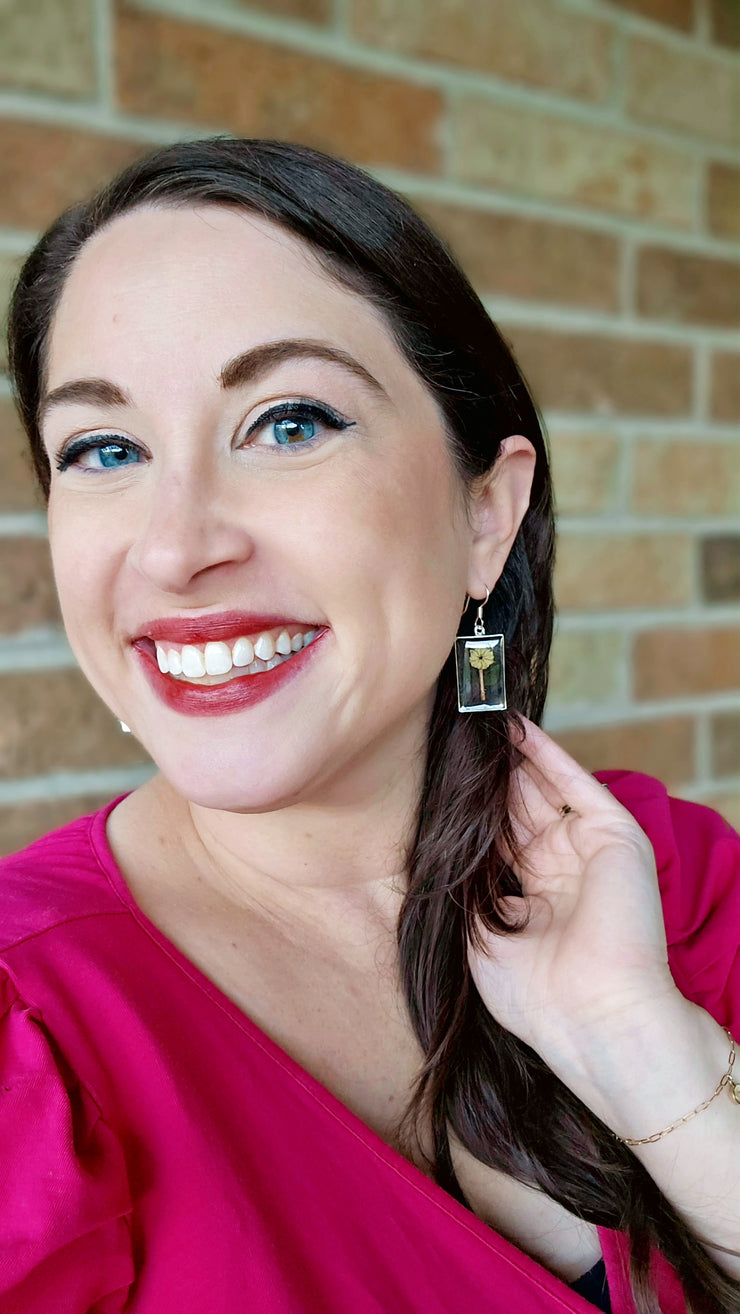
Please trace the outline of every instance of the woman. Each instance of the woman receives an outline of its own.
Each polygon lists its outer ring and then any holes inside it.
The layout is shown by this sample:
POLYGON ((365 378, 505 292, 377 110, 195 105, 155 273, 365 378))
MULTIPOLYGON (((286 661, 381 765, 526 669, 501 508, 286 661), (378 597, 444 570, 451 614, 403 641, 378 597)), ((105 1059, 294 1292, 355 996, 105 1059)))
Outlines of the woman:
POLYGON ((669 798, 660 782, 630 770, 587 774, 540 730, 551 632, 552 506, 546 447, 536 411, 512 356, 445 248, 401 199, 342 161, 286 143, 214 139, 172 145, 133 165, 95 199, 62 215, 27 258, 12 303, 9 350, 18 401, 49 508, 50 544, 65 626, 81 667, 100 696, 149 751, 159 771, 149 783, 7 860, 1 868, 4 1128, 0 1308, 7 1314, 250 1310, 276 1314, 576 1310, 740 1310, 739 1089, 725 1073, 733 1029, 740 1037, 740 837, 712 810, 669 798))

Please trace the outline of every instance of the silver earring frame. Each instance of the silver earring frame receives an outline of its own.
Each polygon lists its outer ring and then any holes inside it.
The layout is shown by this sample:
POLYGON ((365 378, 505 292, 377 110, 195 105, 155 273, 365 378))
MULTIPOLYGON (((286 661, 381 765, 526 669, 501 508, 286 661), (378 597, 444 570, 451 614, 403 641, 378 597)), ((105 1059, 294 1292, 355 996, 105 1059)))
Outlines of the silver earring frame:
MULTIPOLYGON (((461 713, 500 711, 507 709, 505 679, 504 634, 487 634, 482 614, 490 596, 490 591, 486 586, 486 598, 478 605, 473 635, 459 635, 455 641, 455 653, 458 699, 458 709, 461 713)), ((462 615, 469 605, 467 601, 462 615)))

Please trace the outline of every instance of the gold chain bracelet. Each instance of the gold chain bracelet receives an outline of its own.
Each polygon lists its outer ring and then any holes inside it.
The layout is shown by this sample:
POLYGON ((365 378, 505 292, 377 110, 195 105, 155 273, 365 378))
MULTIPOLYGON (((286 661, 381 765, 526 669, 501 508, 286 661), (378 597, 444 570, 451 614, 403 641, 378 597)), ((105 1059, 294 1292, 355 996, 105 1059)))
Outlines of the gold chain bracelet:
POLYGON ((723 1087, 727 1086, 729 1095, 733 1102, 740 1106, 740 1084, 733 1081, 731 1075, 735 1057, 735 1042, 730 1030, 724 1028, 731 1045, 728 1070, 724 1073, 717 1087, 711 1096, 690 1113, 680 1118, 670 1126, 660 1132, 644 1138, 623 1138, 612 1132, 614 1138, 624 1144, 633 1145, 653 1143, 696 1115, 708 1106, 721 1092, 723 1087))

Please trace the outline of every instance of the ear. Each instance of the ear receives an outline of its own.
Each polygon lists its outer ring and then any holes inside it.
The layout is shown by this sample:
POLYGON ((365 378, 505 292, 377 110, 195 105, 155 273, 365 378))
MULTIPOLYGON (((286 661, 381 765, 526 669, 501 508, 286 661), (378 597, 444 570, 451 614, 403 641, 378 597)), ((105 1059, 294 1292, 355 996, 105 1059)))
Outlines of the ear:
POLYGON ((471 598, 484 599, 487 589, 491 591, 499 578, 529 504, 536 461, 536 452, 530 440, 521 435, 511 435, 503 441, 493 467, 473 486, 471 512, 474 535, 469 565, 467 591, 471 598))

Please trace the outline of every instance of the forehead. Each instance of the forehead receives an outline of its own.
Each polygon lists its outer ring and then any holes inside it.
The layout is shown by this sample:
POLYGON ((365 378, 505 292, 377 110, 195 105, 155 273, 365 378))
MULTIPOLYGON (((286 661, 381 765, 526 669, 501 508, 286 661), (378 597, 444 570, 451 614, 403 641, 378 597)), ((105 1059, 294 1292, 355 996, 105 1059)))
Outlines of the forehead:
POLYGON ((220 206, 173 208, 147 206, 118 217, 85 244, 68 274, 49 337, 47 383, 50 389, 70 376, 95 375, 116 378, 127 368, 151 376, 166 364, 168 379, 191 379, 194 357, 203 368, 202 378, 216 377, 225 359, 259 342, 296 337, 319 338, 344 348, 393 381, 426 391, 400 352, 382 315, 369 301, 332 280, 307 244, 267 220, 220 206))

